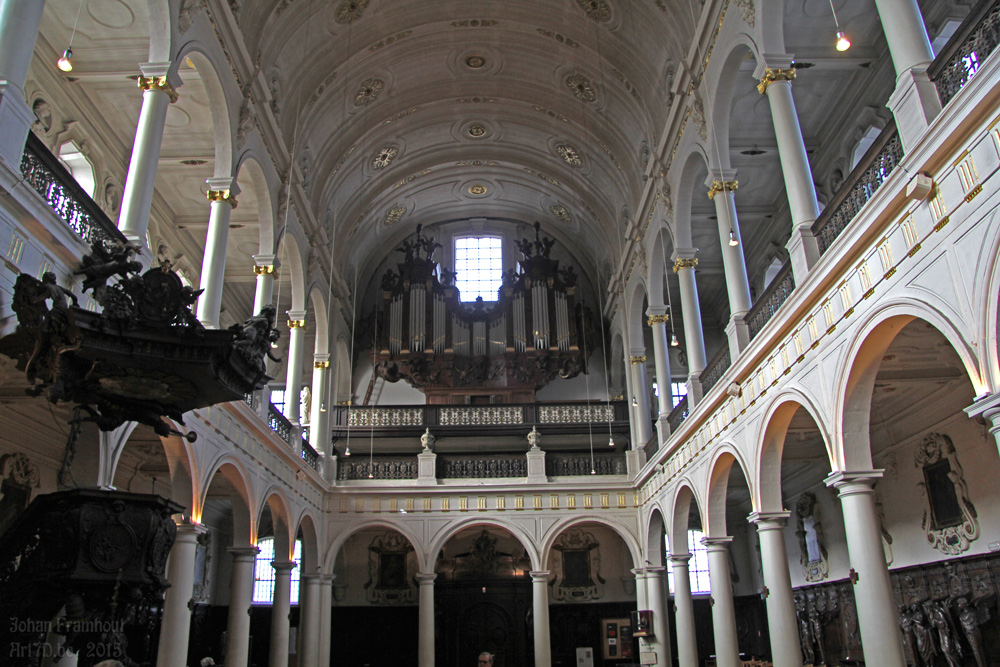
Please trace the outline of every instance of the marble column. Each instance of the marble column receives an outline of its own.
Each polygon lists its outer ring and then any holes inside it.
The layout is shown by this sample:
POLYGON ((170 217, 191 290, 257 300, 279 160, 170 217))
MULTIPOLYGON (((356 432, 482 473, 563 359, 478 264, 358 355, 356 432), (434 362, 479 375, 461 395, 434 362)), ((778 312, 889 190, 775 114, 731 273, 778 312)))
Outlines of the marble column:
POLYGON ((317 667, 319 660, 319 607, 320 597, 319 592, 320 574, 301 574, 300 579, 300 602, 298 667, 317 667))
POLYGON ((703 538, 702 542, 707 546, 712 600, 712 615, 717 663, 718 667, 740 667, 738 643, 729 564, 729 546, 733 537, 722 537, 720 538, 703 538))
POLYGON ((302 364, 304 354, 305 324, 305 311, 288 311, 289 342, 287 356, 284 415, 293 425, 298 425, 300 421, 300 401, 299 396, 301 388, 302 364))
POLYGON ((29 130, 35 119, 34 113, 25 101, 24 88, 45 4, 44 0, 0 0, 0 159, 16 174, 20 174, 20 162, 29 130))
POLYGON ((335 575, 331 574, 320 575, 319 589, 320 593, 319 636, 319 654, 318 658, 320 667, 329 667, 331 660, 332 607, 333 596, 332 592, 335 575))
POLYGON ((650 414, 648 399, 649 395, 649 384, 646 372, 646 363, 647 359, 644 349, 632 350, 629 358, 632 381, 634 403, 633 408, 634 423, 636 428, 636 441, 637 448, 641 449, 648 443, 652 436, 650 414))
POLYGON ((792 93, 792 81, 796 75, 791 56, 767 56, 767 66, 761 64, 755 74, 761 80, 757 90, 768 98, 786 193, 792 220, 792 234, 786 246, 790 256, 793 275, 797 284, 802 284, 811 268, 819 258, 819 247, 811 229, 820 211, 808 157, 792 93))
POLYGON ((697 641, 689 574, 689 562, 691 555, 686 553, 673 555, 669 557, 672 566, 674 587, 675 627, 677 635, 677 640, 679 667, 699 667, 697 648, 697 641))
POLYGON ((210 205, 210 216, 201 271, 200 288, 204 290, 198 300, 197 317, 206 328, 218 330, 221 306, 231 212, 237 205, 235 196, 238 192, 233 178, 208 178, 209 189, 207 195, 210 205))
POLYGON ((835 472, 825 479, 826 484, 837 489, 842 509, 861 638, 866 662, 870 664, 888 667, 906 667, 896 605, 894 599, 881 538, 880 522, 876 512, 873 485, 882 475, 882 470, 857 472, 835 472))
POLYGON ((437 573, 417 573, 417 579, 419 586, 418 657, 418 667, 435 667, 435 635, 434 612, 434 583, 437 573))
POLYGON ((227 626, 225 667, 247 667, 249 659, 250 611, 253 589, 255 557, 260 551, 255 547, 230 547, 228 550, 233 558, 227 626))
POLYGON ((273 560, 271 566, 275 572, 272 606, 269 659, 269 667, 286 667, 288 663, 289 647, 290 578, 292 570, 298 565, 293 561, 285 561, 273 560))
POLYGON ((157 667, 183 667, 187 665, 191 611, 189 604, 192 599, 195 569, 195 560, 198 536, 207 533, 207 528, 197 524, 182 524, 177 527, 177 534, 169 555, 166 576, 171 586, 166 590, 160 629, 160 635, 157 656, 157 667))
POLYGON ((706 183, 709 187, 707 196, 714 202, 723 258, 730 312, 730 320, 726 328, 729 343, 731 359, 735 360, 739 354, 749 343, 749 336, 744 317, 751 306, 751 299, 741 236, 735 204, 735 192, 738 187, 735 170, 714 170, 706 183), (731 242, 732 238, 736 240, 735 246, 731 242))
POLYGON ((647 607, 652 613, 652 627, 654 634, 652 641, 648 641, 647 645, 656 653, 657 659, 656 665, 660 667, 669 667, 673 664, 671 650, 667 612, 666 595, 665 567, 654 566, 645 568, 646 572, 646 589, 647 607))
POLYGON ((130 241, 145 248, 149 217, 168 105, 178 99, 178 95, 168 74, 171 62, 140 64, 141 75, 137 83, 143 91, 142 104, 133 143, 118 222, 118 228, 130 241))
POLYGON ((979 418, 985 421, 989 433, 993 436, 999 452, 1000 450, 1000 392, 995 394, 978 397, 972 405, 964 409, 970 418, 979 418))
POLYGON ((664 306, 650 307, 647 311, 648 318, 647 323, 651 329, 654 352, 654 360, 658 393, 657 397, 658 405, 657 431, 660 443, 665 442, 670 433, 670 428, 667 419, 672 409, 671 375, 669 353, 669 347, 666 330, 666 323, 670 320, 664 306))
POLYGON ((314 354, 310 414, 309 443, 320 456, 321 462, 329 455, 328 451, 330 441, 329 412, 327 405, 328 397, 328 380, 330 363, 329 359, 330 355, 325 353, 314 354))
POLYGON ((784 536, 785 524, 790 512, 761 513, 754 512, 747 519, 757 527, 764 582, 766 589, 766 606, 772 658, 775 667, 800 667, 802 660, 797 621, 784 536))
POLYGON ((635 568, 630 571, 635 576, 636 588, 636 606, 637 610, 643 610, 648 608, 646 581, 646 568, 635 568))
POLYGON ((702 390, 699 376, 706 366, 706 353, 695 271, 698 261, 692 249, 684 252, 677 251, 673 268, 678 277, 680 288, 689 374, 688 379, 688 404, 690 410, 702 399, 702 390))
POLYGON ((274 283, 277 273, 276 257, 272 255, 255 255, 253 269, 255 277, 255 295, 252 315, 258 315, 265 305, 273 304, 273 293, 274 283))
POLYGON ((549 622, 548 591, 548 580, 551 572, 545 571, 531 571, 533 598, 533 627, 535 662, 535 667, 551 667, 550 629, 549 622))

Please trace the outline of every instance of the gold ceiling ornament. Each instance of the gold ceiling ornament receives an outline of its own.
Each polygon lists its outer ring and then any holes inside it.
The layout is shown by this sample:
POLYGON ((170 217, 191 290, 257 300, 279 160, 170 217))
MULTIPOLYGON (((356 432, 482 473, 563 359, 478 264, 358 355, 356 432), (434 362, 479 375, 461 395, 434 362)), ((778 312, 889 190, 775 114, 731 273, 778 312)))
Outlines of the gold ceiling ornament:
POLYGON ((486 63, 485 58, 480 55, 471 55, 465 59, 465 64, 471 69, 480 69, 484 67, 486 63))
POLYGON ((537 32, 542 35, 550 38, 559 43, 575 48, 579 47, 579 43, 574 40, 559 33, 539 27, 537 28, 537 32))
POLYGON ((711 187, 708 191, 707 195, 710 200, 714 198, 717 193, 728 191, 736 191, 738 188, 738 181, 735 180, 731 181, 726 181, 714 180, 711 187))
POLYGON ((301 319, 295 320, 289 319, 287 323, 288 328, 292 330, 297 329, 305 329, 306 325, 306 321, 301 319))
POLYGON ((666 324, 669 320, 669 314, 663 314, 661 315, 649 315, 647 322, 648 326, 652 326, 655 324, 666 324))
POLYGON ((207 199, 211 202, 224 202, 229 204, 234 210, 237 206, 237 202, 230 189, 216 190, 210 190, 207 191, 207 199))
POLYGON ((174 88, 168 81, 166 76, 139 76, 137 79, 137 84, 140 89, 144 91, 151 90, 157 90, 165 93, 169 96, 171 104, 179 100, 179 95, 174 88))
POLYGON ((398 148, 392 145, 388 145, 381 148, 376 156, 372 159, 371 166, 377 170, 387 167, 398 153, 398 148))
POLYGON ((384 82, 376 78, 371 78, 364 81, 356 93, 354 99, 354 105, 358 107, 365 106, 376 100, 380 93, 384 88, 384 82))
POLYGON ((675 261, 673 267, 673 271, 676 273, 683 269, 691 268, 692 269, 698 266, 698 258, 680 258, 675 261))
POLYGON ((385 225, 390 226, 398 223, 406 212, 406 207, 398 205, 388 209, 385 219, 385 225))
POLYGON ((570 89, 575 97, 585 102, 594 102, 596 99, 596 94, 589 79, 581 74, 573 74, 566 77, 565 83, 570 89))
POLYGON ((772 83, 780 81, 793 81, 796 77, 796 72, 795 68, 771 68, 769 67, 765 69, 765 73, 757 87, 760 94, 765 94, 767 89, 772 83))
POLYGON ((561 204, 555 204, 550 206, 550 210, 555 217, 560 221, 568 224, 572 222, 571 216, 567 208, 561 204))
POLYGON ((335 13, 335 21, 340 24, 348 24, 360 18, 368 4, 369 0, 343 0, 338 6, 335 13))
POLYGON ((473 195, 478 196, 486 194, 488 189, 485 185, 479 184, 475 184, 468 187, 468 192, 473 195))
POLYGON ((606 22, 610 20, 611 14, 610 4, 605 0, 577 0, 577 4, 584 10, 588 18, 598 22, 606 22))
POLYGON ((568 164, 575 167, 578 167, 582 165, 582 158, 576 148, 567 144, 560 144, 555 147, 556 153, 568 164))
POLYGON ((489 27, 497 25, 498 21, 490 19, 471 19, 467 20, 463 20, 453 21, 451 25, 454 27, 471 27, 475 28, 480 27, 489 27))
POLYGON ((274 265, 253 265, 253 271, 256 276, 276 276, 276 270, 274 265))
POLYGON ((631 355, 629 358, 631 364, 635 365, 638 364, 645 364, 647 359, 646 355, 631 355))
POLYGON ((486 132, 486 128, 484 126, 476 124, 469 127, 468 132, 469 135, 476 138, 484 136, 486 132))
POLYGON ((331 366, 329 361, 314 361, 313 368, 319 370, 323 369, 327 369, 331 366))

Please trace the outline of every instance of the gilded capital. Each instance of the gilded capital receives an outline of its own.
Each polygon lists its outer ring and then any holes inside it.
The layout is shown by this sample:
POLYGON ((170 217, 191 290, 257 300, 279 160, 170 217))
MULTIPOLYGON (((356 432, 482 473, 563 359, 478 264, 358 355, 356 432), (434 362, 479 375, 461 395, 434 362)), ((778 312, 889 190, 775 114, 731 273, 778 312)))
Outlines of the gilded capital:
POLYGON ((276 275, 276 271, 274 265, 254 265, 253 270, 254 274, 258 276, 269 276, 276 275))
POLYGON ((297 329, 304 329, 306 325, 306 321, 301 319, 295 320, 289 319, 287 323, 288 328, 292 330, 297 329))
POLYGON ((646 359, 647 359, 646 355, 634 355, 629 357, 630 363, 634 365, 637 364, 642 364, 646 363, 646 359))
POLYGON ((609 402, 622 401, 626 400, 624 394, 618 394, 609 397, 609 402))
POLYGON ((166 93, 169 97, 171 103, 175 103, 180 96, 168 81, 166 76, 139 76, 137 80, 138 87, 143 91, 150 90, 157 90, 166 93))
POLYGON ((796 76, 796 70, 793 68, 773 68, 767 67, 760 83, 757 87, 760 94, 765 94, 770 84, 779 81, 792 81, 796 76))
POLYGON ((653 315, 649 316, 647 322, 649 326, 653 326, 655 324, 666 324, 669 320, 669 314, 664 314, 660 315, 653 315))
POLYGON ((675 261, 673 267, 673 271, 676 273, 683 269, 690 268, 692 269, 698 266, 698 258, 680 258, 675 261))
POLYGON ((330 365, 330 361, 315 361, 313 365, 314 369, 328 369, 330 365))
POLYGON ((224 202, 230 204, 234 210, 237 206, 237 202, 234 195, 230 189, 218 190, 213 190, 209 189, 207 193, 207 199, 211 202, 224 202))
POLYGON ((714 180, 711 187, 708 192, 707 195, 709 199, 714 199, 715 195, 721 192, 730 191, 734 191, 738 189, 738 181, 735 180, 731 181, 726 181, 714 180))

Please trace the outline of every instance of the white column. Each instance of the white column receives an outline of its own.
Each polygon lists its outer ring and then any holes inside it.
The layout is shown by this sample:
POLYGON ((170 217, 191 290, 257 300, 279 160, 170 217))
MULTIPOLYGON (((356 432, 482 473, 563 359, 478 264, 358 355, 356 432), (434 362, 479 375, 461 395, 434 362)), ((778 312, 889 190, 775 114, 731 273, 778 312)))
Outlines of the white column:
POLYGON ((329 667, 331 658, 332 589, 335 575, 320 575, 319 589, 320 593, 319 636, 319 654, 318 658, 320 667, 329 667))
POLYGON ((677 637, 679 667, 699 667, 697 648, 697 641, 689 574, 689 567, 690 553, 670 555, 673 574, 674 590, 675 622, 677 637))
POLYGON ((201 271, 200 288, 204 290, 198 301, 197 308, 197 317, 206 328, 215 329, 219 328, 219 324, 231 212, 237 205, 235 196, 238 192, 233 178, 207 178, 209 189, 207 197, 210 202, 210 216, 201 271))
POLYGON ((304 352, 305 326, 305 311, 288 311, 289 343, 287 354, 284 416, 294 425, 298 425, 300 420, 300 406, 299 395, 301 387, 302 365, 304 352))
POLYGON ((866 663, 887 667, 906 667, 898 619, 898 611, 895 604, 881 539, 881 528, 875 508, 873 484, 883 475, 881 470, 859 472, 835 472, 825 479, 826 484, 837 489, 842 508, 860 631, 866 663))
POLYGON ((695 271, 698 261, 692 249, 681 254, 679 250, 675 255, 674 271, 677 275, 679 283, 689 372, 688 383, 688 400, 689 408, 693 408, 701 400, 702 392, 699 376, 706 366, 706 354, 695 271))
POLYGON ((650 414, 648 399, 650 387, 646 372, 646 363, 647 359, 644 349, 636 349, 631 351, 629 360, 632 377, 633 397, 634 401, 633 412, 637 443, 635 448, 640 449, 647 444, 652 436, 650 414))
POLYGON ((738 187, 735 170, 714 170, 706 183, 709 187, 707 196, 714 202, 726 277, 727 291, 730 308, 730 320, 726 327, 731 359, 736 360, 739 354, 749 343, 749 334, 744 318, 751 305, 751 301, 740 229, 735 204, 735 191, 738 187), (730 244, 734 237, 737 245, 730 244))
POLYGON ((757 88, 768 99, 792 222, 792 234, 786 246, 790 255, 793 274, 797 284, 801 284, 811 268, 819 258, 819 247, 811 229, 820 211, 810 166, 792 93, 791 81, 796 77, 796 70, 791 67, 792 57, 767 55, 767 66, 761 65, 756 73, 761 82, 757 88))
POLYGON ((790 512, 754 513, 747 518, 750 522, 756 524, 760 546, 760 555, 766 592, 766 606, 772 658, 775 667, 800 667, 802 660, 794 602, 784 536, 784 527, 790 512))
POLYGON ((283 561, 273 560, 270 565, 275 571, 275 575, 272 604, 271 628, 269 650, 269 667, 286 667, 288 663, 289 645, 290 578, 292 570, 298 565, 293 561, 283 561))
POLYGON ((994 438, 999 451, 1000 449, 1000 393, 983 396, 970 406, 964 409, 970 418, 974 418, 979 417, 987 421, 988 431, 994 438))
POLYGON ((327 449, 330 439, 328 396, 329 354, 314 354, 311 401, 310 409, 311 413, 310 419, 309 440, 310 444, 319 454, 322 460, 328 453, 327 449))
POLYGON ((193 594, 195 560, 198 537, 208 531, 205 527, 195 524, 182 524, 177 527, 177 535, 171 549, 166 574, 171 586, 166 590, 160 629, 160 635, 157 656, 157 667, 185 667, 187 663, 191 614, 190 602, 193 594))
POLYGON ((299 630, 299 654, 298 667, 317 667, 319 654, 319 574, 301 574, 300 579, 300 607, 299 630))
POLYGON ((646 574, 646 568, 635 568, 630 571, 634 575, 636 583, 636 606, 637 610, 643 610, 648 608, 647 603, 646 574))
MULTIPOLYGON (((20 173, 20 163, 28 132, 35 119, 33 112, 25 101, 23 89, 31 61, 44 7, 44 0, 0 0, 0 159, 15 173, 20 173)), ((48 64, 55 68, 55 62, 48 64)))
POLYGON ((718 667, 740 667, 734 603, 732 593, 729 564, 729 547, 732 537, 723 537, 719 538, 703 538, 702 542, 706 545, 708 552, 709 570, 712 599, 712 614, 717 663, 718 667))
POLYGON ((265 305, 273 304, 273 291, 274 281, 277 274, 276 259, 274 255, 254 255, 255 262, 253 269, 256 278, 255 295, 252 315, 259 314, 265 305))
POLYGON ((551 572, 545 571, 531 571, 533 598, 533 626, 535 661, 535 667, 551 667, 551 655, 548 598, 548 579, 551 572))
POLYGON ((227 550, 232 554, 233 560, 231 581, 229 610, 227 622, 226 654, 225 663, 226 667, 247 667, 249 660, 250 605, 251 607, 255 557, 259 551, 256 547, 231 547, 227 550))
POLYGON ((647 607, 652 613, 652 622, 654 637, 646 644, 656 653, 657 659, 656 665, 660 667, 670 667, 672 663, 666 600, 666 582, 664 576, 666 567, 646 567, 646 587, 647 607))
POLYGON ((437 575, 432 573, 418 573, 417 578, 419 585, 419 615, 418 638, 418 667, 435 667, 435 635, 434 612, 434 582, 437 575))
POLYGON ((656 378, 658 389, 658 413, 657 426, 659 441, 664 442, 670 434, 667 418, 672 409, 671 395, 671 375, 668 344, 666 330, 666 323, 670 320, 664 306, 649 307, 647 311, 648 318, 647 323, 651 329, 654 353, 654 359, 656 378))
POLYGON ((117 226, 128 239, 142 247, 146 247, 146 236, 166 116, 169 104, 177 100, 178 96, 168 76, 171 62, 145 63, 140 65, 142 75, 138 81, 143 93, 141 110, 133 143, 129 166, 123 191, 123 198, 117 226))

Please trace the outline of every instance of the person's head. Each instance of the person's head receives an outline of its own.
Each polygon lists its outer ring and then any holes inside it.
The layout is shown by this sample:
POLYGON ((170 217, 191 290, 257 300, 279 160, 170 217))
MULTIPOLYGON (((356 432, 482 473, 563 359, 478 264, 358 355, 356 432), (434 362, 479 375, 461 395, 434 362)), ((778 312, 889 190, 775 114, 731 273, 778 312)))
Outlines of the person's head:
POLYGON ((487 652, 482 652, 478 658, 478 664, 482 667, 492 667, 494 657, 491 653, 487 652))

